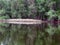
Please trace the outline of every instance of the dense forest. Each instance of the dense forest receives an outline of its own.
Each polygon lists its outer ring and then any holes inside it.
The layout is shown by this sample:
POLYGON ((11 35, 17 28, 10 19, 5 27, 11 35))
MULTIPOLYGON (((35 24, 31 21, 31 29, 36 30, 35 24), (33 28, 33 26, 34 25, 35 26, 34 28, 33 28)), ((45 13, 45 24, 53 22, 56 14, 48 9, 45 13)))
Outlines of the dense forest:
POLYGON ((27 18, 40 19, 45 20, 58 19, 59 16, 60 18, 59 14, 60 10, 59 11, 60 6, 59 5, 60 1, 59 0, 55 1, 57 0, 0 0, 0 18, 6 18, 4 19, 13 18, 27 18))

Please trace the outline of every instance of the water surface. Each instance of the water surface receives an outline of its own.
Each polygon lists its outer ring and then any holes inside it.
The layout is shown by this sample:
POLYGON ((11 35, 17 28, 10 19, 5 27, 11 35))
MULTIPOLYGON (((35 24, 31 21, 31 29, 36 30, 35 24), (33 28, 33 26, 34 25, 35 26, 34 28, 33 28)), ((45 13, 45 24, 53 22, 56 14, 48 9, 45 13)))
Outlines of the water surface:
POLYGON ((53 24, 44 23, 43 24, 37 25, 19 25, 7 24, 2 26, 1 24, 0 27, 0 45, 60 45, 60 26, 57 25, 59 24, 55 24, 51 23, 53 24))

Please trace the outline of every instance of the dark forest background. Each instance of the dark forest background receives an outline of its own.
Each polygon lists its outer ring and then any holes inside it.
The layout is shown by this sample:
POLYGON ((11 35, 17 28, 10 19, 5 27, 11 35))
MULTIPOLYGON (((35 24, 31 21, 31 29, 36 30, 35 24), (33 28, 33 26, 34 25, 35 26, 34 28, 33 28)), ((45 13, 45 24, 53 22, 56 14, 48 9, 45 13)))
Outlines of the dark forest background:
POLYGON ((36 19, 49 20, 56 18, 56 20, 59 16, 60 18, 59 12, 60 14, 60 1, 58 0, 0 0, 0 18, 2 19, 3 18, 7 19, 12 18, 29 18, 36 19))

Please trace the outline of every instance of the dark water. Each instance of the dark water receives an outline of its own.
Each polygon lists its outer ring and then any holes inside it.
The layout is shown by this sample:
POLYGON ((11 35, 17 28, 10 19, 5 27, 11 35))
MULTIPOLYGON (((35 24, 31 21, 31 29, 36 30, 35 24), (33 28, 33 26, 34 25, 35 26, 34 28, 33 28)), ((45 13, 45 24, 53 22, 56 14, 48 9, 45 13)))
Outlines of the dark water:
POLYGON ((51 23, 53 24, 44 23, 43 24, 37 25, 17 25, 9 24, 2 26, 1 24, 0 29, 0 45, 60 45, 60 26, 57 25, 59 24, 55 24, 51 23))

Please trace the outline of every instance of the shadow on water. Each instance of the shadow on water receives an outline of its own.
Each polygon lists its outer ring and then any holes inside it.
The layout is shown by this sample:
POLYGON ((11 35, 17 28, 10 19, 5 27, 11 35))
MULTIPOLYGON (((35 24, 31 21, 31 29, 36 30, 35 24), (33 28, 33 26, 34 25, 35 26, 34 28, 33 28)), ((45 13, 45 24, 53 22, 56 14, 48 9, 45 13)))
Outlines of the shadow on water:
POLYGON ((8 25, 4 26, 0 26, 0 45, 60 45, 59 41, 60 43, 60 26, 57 25, 59 24, 55 24, 51 23, 53 24, 43 23, 39 25, 16 25, 10 24, 7 26, 8 25))

